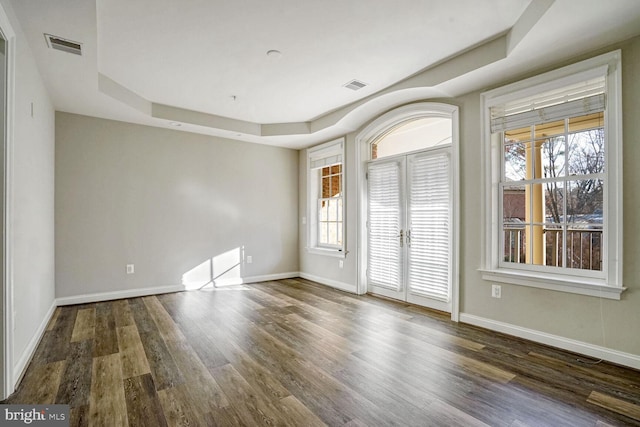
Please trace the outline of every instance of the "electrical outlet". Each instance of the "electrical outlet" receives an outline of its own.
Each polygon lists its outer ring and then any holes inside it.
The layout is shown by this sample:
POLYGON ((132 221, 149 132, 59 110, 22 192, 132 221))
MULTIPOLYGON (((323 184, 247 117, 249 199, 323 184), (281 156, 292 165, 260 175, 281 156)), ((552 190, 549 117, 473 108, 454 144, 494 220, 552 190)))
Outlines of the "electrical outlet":
POLYGON ((134 274, 135 270, 134 268, 134 264, 127 264, 126 267, 126 274, 134 274))
POLYGON ((252 262, 252 257, 253 256, 250 255, 246 256, 246 262, 247 264, 251 264, 252 262))
POLYGON ((501 285, 494 285, 496 284, 492 285, 492 297, 495 298, 501 298, 501 285))
POLYGON ((302 221, 301 219, 303 225, 306 225, 307 222, 306 217, 302 217, 302 221))
POLYGON ((344 266, 344 262, 343 260, 339 260, 339 268, 343 268, 344 266))

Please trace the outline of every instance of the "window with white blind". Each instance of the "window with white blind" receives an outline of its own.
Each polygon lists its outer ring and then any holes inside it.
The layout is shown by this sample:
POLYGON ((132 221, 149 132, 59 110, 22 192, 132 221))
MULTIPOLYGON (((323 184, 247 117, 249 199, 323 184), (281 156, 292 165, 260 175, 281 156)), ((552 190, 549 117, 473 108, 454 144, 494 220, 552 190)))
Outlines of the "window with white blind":
POLYGON ((344 169, 343 165, 344 149, 344 140, 342 138, 311 148, 307 150, 308 164, 308 250, 329 255, 344 256, 344 169))
POLYGON ((482 98, 485 127, 486 175, 488 206, 486 229, 487 250, 484 273, 484 279, 618 299, 622 290, 622 190, 621 159, 622 149, 620 93, 620 53, 614 52, 555 71, 485 93, 482 98))

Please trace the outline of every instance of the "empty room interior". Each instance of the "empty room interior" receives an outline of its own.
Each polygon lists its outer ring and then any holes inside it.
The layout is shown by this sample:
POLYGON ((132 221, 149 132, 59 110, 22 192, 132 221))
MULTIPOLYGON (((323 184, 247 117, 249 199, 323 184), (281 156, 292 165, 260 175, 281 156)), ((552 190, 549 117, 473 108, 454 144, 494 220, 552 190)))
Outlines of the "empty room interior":
POLYGON ((640 2, 636 0, 414 0, 386 1, 0 0, 0 61, 2 250, 0 307, 1 402, 24 410, 60 408, 71 426, 259 426, 640 426, 640 192, 640 2))

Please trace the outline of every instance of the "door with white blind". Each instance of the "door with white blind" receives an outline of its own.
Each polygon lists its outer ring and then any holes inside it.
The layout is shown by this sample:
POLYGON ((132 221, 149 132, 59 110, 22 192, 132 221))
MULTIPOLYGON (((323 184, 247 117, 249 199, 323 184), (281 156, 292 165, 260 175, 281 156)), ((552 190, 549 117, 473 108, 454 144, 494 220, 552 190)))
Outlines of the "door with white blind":
POLYGON ((450 147, 429 150, 414 154, 393 157, 369 162, 367 172, 368 200, 367 225, 367 283, 370 292, 444 311, 451 312, 451 231, 452 201, 450 147))

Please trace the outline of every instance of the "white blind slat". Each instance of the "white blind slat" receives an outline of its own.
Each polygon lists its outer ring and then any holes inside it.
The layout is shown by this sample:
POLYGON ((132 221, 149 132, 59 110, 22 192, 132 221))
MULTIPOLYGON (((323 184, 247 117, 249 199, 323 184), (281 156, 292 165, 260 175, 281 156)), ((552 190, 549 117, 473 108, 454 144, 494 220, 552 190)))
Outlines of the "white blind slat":
POLYGON ((508 116, 500 117, 491 120, 491 129, 492 133, 504 131, 559 120, 566 118, 589 114, 597 112, 604 111, 605 105, 605 97, 603 93, 586 98, 566 103, 528 111, 508 116))
POLYGON ((409 177, 409 221, 411 233, 411 246, 409 251, 408 270, 408 283, 409 291, 413 294, 447 302, 450 297, 450 236, 449 226, 451 195, 450 178, 450 160, 447 154, 427 155, 418 155, 412 159, 409 177))
POLYGON ((343 142, 341 138, 340 140, 333 141, 308 149, 307 153, 309 160, 310 169, 315 169, 333 165, 343 163, 343 142))
POLYGON ((401 167, 397 161, 370 164, 368 168, 368 187, 369 195, 368 221, 369 225, 368 248, 368 279, 371 284, 396 291, 401 290, 403 281, 402 266, 402 249, 399 245, 399 235, 401 227, 401 202, 402 198, 401 179, 401 167))
POLYGON ((311 169, 316 169, 334 165, 342 163, 342 154, 337 154, 339 155, 334 155, 327 157, 322 158, 313 160, 311 160, 311 169))
POLYGON ((606 79, 604 75, 599 77, 549 91, 493 106, 490 110, 491 118, 491 129, 492 133, 558 120, 569 117, 593 113, 605 110, 605 101, 606 79))

